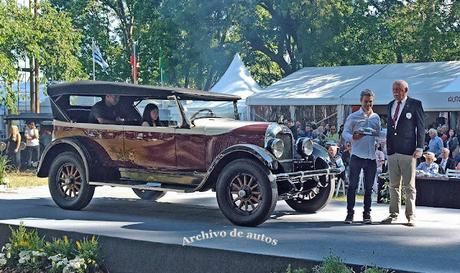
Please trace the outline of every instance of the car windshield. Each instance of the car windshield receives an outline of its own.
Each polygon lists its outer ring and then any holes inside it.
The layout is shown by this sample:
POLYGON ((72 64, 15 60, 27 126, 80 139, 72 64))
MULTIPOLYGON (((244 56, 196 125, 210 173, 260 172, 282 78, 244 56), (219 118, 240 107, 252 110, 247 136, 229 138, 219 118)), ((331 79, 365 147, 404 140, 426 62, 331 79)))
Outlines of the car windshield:
POLYGON ((228 118, 235 119, 235 115, 233 102, 229 101, 215 101, 181 100, 182 105, 187 118, 189 120, 200 118, 218 117, 219 118, 228 118))

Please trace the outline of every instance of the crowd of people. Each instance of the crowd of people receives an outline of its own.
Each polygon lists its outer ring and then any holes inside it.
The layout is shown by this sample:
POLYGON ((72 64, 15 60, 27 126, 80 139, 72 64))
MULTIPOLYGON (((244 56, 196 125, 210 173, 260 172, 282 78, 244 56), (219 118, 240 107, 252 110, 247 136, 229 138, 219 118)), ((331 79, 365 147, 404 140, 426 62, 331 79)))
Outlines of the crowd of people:
POLYGON ((10 125, 9 135, 6 141, 6 148, 4 152, 8 159, 10 167, 18 169, 34 169, 37 167, 40 156, 40 151, 50 143, 52 139, 51 129, 47 128, 40 131, 37 127, 34 121, 29 121, 28 120, 22 134, 17 125, 10 125))
POLYGON ((364 90, 361 94, 360 102, 361 106, 359 110, 349 115, 344 125, 340 126, 338 130, 335 124, 304 122, 286 120, 285 124, 289 127, 295 138, 304 137, 309 137, 325 147, 328 151, 330 164, 342 171, 340 177, 348 185, 347 198, 347 216, 344 222, 353 223, 356 192, 361 173, 364 186, 364 202, 363 223, 371 223, 371 194, 377 191, 377 178, 380 173, 388 171, 390 176, 390 215, 381 222, 388 224, 394 222, 398 217, 401 197, 400 188, 401 184, 405 186, 406 202, 406 216, 409 226, 415 226, 415 173, 425 175, 438 175, 446 174, 448 169, 460 170, 460 146, 456 131, 445 124, 432 124, 430 129, 424 129, 425 118, 421 102, 407 96, 409 89, 407 82, 400 80, 393 83, 393 92, 394 100, 388 104, 388 118, 384 120, 372 110, 374 94, 371 90, 364 90))
MULTIPOLYGON (((460 147, 458 137, 455 129, 449 129, 447 125, 440 125, 432 124, 430 129, 425 130, 424 152, 423 157, 417 164, 417 170, 424 171, 426 175, 446 174, 448 169, 460 170, 460 147)), ((342 137, 343 129, 342 124, 337 131, 337 125, 324 122, 316 123, 313 121, 295 121, 288 119, 283 122, 291 131, 295 139, 302 137, 309 137, 329 150, 331 162, 338 162, 337 158, 340 158, 345 168, 344 173, 340 175, 342 176, 348 185, 348 175, 350 158, 351 142, 346 140, 342 137), (329 149, 332 145, 333 149, 329 149)), ((377 165, 377 176, 387 168, 387 158, 386 143, 384 137, 375 140, 375 146, 377 165)), ((373 189, 377 190, 377 185, 374 183, 373 189)), ((382 125, 382 131, 387 129, 382 125)), ((381 125, 386 123, 381 120, 381 125)))

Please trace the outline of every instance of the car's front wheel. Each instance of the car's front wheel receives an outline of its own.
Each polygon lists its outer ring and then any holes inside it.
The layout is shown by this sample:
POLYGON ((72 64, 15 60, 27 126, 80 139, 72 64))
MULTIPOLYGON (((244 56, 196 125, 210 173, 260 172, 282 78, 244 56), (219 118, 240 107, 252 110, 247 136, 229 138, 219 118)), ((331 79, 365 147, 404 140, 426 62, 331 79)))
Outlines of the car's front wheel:
POLYGON ((72 210, 79 210, 87 206, 91 200, 94 194, 94 186, 89 186, 86 176, 85 169, 79 156, 72 152, 65 152, 56 157, 56 158, 52 163, 49 174, 49 178, 48 180, 50 193, 55 203, 62 208, 72 210))
POLYGON ((216 187, 216 194, 219 207, 224 215, 234 224, 244 226, 256 226, 264 222, 271 214, 275 208, 278 196, 276 185, 271 183, 268 178, 267 171, 265 168, 253 160, 245 159, 240 159, 231 162, 225 167, 219 176, 216 187))
POLYGON ((162 191, 149 190, 133 189, 133 191, 137 196, 143 200, 151 201, 155 201, 162 197, 167 193, 162 191))

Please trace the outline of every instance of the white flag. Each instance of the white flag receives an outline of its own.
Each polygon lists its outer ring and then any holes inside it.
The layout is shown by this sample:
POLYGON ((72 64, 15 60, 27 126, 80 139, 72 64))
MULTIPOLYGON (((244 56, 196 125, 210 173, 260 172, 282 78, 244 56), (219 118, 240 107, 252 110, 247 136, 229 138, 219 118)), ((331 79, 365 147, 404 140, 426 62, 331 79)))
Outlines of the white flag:
POLYGON ((99 48, 94 41, 92 45, 93 57, 94 61, 101 66, 103 70, 107 69, 109 66, 105 61, 103 58, 99 48))

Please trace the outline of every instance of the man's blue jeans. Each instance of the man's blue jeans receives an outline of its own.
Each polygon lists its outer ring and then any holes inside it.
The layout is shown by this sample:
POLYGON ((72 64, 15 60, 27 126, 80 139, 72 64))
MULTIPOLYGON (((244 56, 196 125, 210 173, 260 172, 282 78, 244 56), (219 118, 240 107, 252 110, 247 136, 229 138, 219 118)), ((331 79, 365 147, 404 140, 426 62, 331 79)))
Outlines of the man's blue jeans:
POLYGON ((364 188, 365 192, 364 197, 364 212, 371 212, 371 203, 372 189, 376 173, 377 166, 376 165, 376 160, 366 159, 360 158, 354 155, 351 156, 350 164, 349 185, 347 195, 347 207, 348 213, 354 213, 355 200, 356 196, 356 191, 358 186, 360 173, 362 168, 364 175, 364 188))

